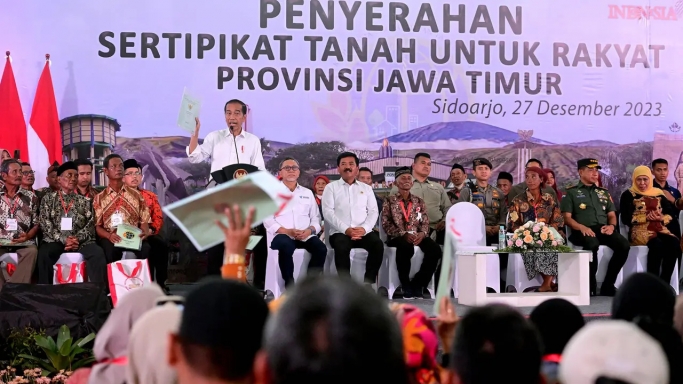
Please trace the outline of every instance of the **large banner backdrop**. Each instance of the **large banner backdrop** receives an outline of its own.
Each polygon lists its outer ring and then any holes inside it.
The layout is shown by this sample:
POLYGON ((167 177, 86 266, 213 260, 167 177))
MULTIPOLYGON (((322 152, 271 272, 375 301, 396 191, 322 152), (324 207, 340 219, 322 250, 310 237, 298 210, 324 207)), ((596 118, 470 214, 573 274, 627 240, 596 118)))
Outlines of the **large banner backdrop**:
MULTIPOLYGON (((336 173, 335 155, 346 148, 354 151, 378 174, 386 167, 409 164, 417 151, 431 152, 435 179, 446 179, 454 161, 470 167, 472 158, 486 155, 494 162, 494 176, 501 170, 512 172, 518 182, 525 159, 534 156, 556 171, 561 185, 576 179, 576 159, 596 156, 603 165, 603 182, 617 196, 629 185, 632 168, 660 156, 669 159, 671 184, 683 189, 683 137, 678 135, 683 121, 683 0, 655 0, 643 2, 584 0, 381 1, 249 0, 179 1, 175 0, 59 1, 24 0, 5 5, 0 17, 0 48, 11 51, 23 108, 30 106, 45 54, 50 53, 60 118, 92 114, 109 116, 122 125, 113 151, 137 158, 146 164, 146 181, 157 186, 184 188, 190 193, 207 182, 208 167, 188 164, 184 151, 189 135, 175 125, 184 87, 203 100, 201 136, 226 126, 222 109, 227 100, 238 97, 251 107, 247 130, 262 138, 268 168, 274 172, 281 158, 291 154, 301 160, 305 179, 320 173, 336 173)), ((172 189, 166 202, 184 195, 172 189)))

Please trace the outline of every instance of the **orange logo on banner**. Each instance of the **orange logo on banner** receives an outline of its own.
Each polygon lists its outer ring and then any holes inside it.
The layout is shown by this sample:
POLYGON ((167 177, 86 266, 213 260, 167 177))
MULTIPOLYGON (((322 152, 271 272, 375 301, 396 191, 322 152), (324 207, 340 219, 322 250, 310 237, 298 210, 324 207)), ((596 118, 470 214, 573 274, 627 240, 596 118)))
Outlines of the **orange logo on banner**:
POLYGON ((246 176, 249 173, 245 170, 243 169, 239 169, 235 171, 232 178, 239 179, 246 176))

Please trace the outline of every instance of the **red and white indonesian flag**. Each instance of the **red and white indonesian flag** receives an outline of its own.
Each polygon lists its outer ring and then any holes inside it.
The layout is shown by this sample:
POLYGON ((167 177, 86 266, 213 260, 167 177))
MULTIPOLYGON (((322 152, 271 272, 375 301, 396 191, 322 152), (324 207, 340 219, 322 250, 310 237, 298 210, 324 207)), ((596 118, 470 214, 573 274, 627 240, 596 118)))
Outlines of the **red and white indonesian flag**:
POLYGON ((8 51, 6 62, 0 83, 0 148, 7 150, 12 157, 15 150, 20 150, 21 160, 28 160, 26 125, 18 93, 10 58, 8 51))
POLYGON ((48 59, 39 80, 27 131, 29 160, 35 172, 35 189, 47 186, 46 178, 48 169, 53 162, 63 163, 61 132, 53 86, 48 59))

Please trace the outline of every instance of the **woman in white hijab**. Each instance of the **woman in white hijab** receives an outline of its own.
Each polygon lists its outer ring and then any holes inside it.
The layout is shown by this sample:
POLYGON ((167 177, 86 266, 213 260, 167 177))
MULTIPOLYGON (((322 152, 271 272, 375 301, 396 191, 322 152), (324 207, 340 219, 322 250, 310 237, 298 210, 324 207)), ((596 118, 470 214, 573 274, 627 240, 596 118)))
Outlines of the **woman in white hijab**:
POLYGON ((156 300, 165 294, 157 284, 133 290, 119 300, 118 305, 111 313, 96 337, 93 350, 97 362, 93 367, 88 380, 88 384, 125 384, 129 335, 136 321, 144 314, 155 306, 156 300))
POLYGON ((126 384, 173 384, 177 382, 177 376, 174 369, 168 365, 167 353, 169 341, 169 334, 178 332, 182 312, 179 306, 174 303, 168 303, 157 307, 144 314, 135 324, 131 332, 128 347, 128 364, 126 374, 126 384))

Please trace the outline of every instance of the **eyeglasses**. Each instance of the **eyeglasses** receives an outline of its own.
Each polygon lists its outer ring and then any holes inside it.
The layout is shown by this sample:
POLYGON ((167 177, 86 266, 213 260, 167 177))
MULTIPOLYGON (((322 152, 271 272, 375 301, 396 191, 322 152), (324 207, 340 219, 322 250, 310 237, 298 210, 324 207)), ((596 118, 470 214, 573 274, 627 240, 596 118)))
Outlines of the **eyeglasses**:
POLYGON ((281 168, 281 170, 290 171, 298 171, 300 168, 297 166, 285 166, 281 168))
POLYGON ((28 176, 36 174, 35 173, 35 171, 24 171, 21 173, 25 176, 28 176))
POLYGON ((60 176, 61 177, 68 179, 74 179, 78 177, 78 174, 74 173, 65 173, 60 176))
POLYGON ((124 176, 140 176, 141 174, 141 172, 137 171, 139 172, 125 173, 124 176))

